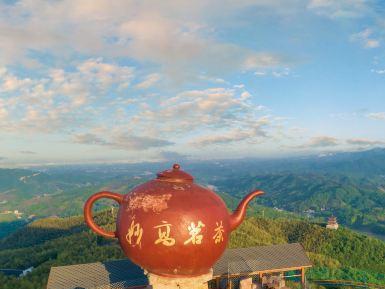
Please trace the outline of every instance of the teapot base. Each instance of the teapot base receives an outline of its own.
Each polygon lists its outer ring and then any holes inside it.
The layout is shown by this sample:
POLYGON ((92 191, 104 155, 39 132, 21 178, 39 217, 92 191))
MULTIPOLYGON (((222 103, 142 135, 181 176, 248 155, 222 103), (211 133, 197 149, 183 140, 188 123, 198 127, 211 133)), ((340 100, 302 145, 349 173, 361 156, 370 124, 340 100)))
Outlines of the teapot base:
POLYGON ((209 273, 197 276, 190 277, 172 276, 167 276, 169 277, 153 274, 155 273, 148 273, 147 276, 152 289, 208 289, 208 281, 212 280, 213 276, 213 271, 211 268, 209 273))

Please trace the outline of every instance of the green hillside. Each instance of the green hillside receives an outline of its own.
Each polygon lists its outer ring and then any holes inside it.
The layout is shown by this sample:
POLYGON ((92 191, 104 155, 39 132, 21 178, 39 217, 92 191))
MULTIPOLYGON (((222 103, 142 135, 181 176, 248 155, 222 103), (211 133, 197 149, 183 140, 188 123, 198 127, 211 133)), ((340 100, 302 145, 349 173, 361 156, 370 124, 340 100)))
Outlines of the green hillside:
MULTIPOLYGON (((121 192, 126 192, 134 186, 146 180, 130 175, 123 175, 111 172, 107 173, 101 172, 75 171, 63 169, 59 171, 47 172, 36 170, 6 169, 0 169, 0 228, 5 229, 0 231, 0 237, 4 236, 14 228, 18 228, 22 224, 20 220, 29 221, 27 217, 70 216, 82 214, 82 209, 85 201, 90 195, 100 190, 105 189, 121 192), (21 214, 19 219, 13 214, 14 210, 18 210, 21 214)), ((103 200, 95 204, 96 208, 101 208, 107 204, 113 204, 107 200, 103 200)))
POLYGON ((221 190, 223 190, 239 198, 246 193, 255 188, 259 188, 268 193, 257 201, 265 206, 276 207, 302 215, 307 211, 312 210, 311 217, 325 218, 333 214, 337 216, 340 223, 354 227, 365 227, 379 234, 385 234, 385 187, 383 178, 362 178, 344 175, 334 175, 319 173, 275 173, 263 175, 257 175, 239 176, 215 182, 213 183, 221 190))
POLYGON ((278 220, 255 218, 250 218, 239 227, 241 228, 233 233, 230 244, 231 247, 243 247, 268 244, 300 242, 308 253, 315 265, 307 274, 307 278, 320 279, 345 279, 372 283, 385 284, 385 242, 360 234, 354 232, 348 229, 343 228, 336 231, 326 229, 316 224, 304 221, 278 220))
MULTIPOLYGON (((336 231, 326 230, 318 225, 299 220, 295 221, 282 219, 249 218, 231 236, 230 247, 238 247, 273 244, 289 242, 301 242, 316 266, 307 272, 308 278, 341 279, 346 279, 381 284, 385 284, 385 242, 343 229, 336 231)), ((0 282, 4 289, 17 288, 44 288, 46 283, 50 267, 54 266, 110 260, 124 258, 120 248, 115 240, 110 240, 97 236, 86 228, 81 217, 72 217, 63 219, 57 218, 43 219, 32 223, 0 241, 0 268, 17 268, 24 269, 32 266, 36 268, 32 273, 21 279, 17 279, 0 275, 0 282)), ((113 230, 114 224, 114 218, 108 210, 96 215, 96 221, 109 229, 113 230)))

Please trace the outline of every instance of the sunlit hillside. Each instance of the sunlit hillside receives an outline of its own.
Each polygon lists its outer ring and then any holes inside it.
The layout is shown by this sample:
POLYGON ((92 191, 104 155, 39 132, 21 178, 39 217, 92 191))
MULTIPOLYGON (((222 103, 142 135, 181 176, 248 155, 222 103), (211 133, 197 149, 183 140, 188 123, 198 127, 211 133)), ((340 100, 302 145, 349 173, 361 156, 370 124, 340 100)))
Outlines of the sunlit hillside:
MULTIPOLYGON (((326 229, 318 225, 303 221, 290 221, 283 219, 249 218, 231 235, 230 248, 250 246, 298 242, 302 243, 314 264, 313 268, 307 272, 307 279, 345 279, 372 283, 385 284, 385 242, 343 229, 336 231, 326 229)), ((63 219, 57 218, 42 219, 31 224, 0 241, 0 263, 4 268, 24 269, 32 266, 35 268, 32 273, 20 279, 0 275, 0 280, 4 289, 10 289, 45 288, 48 275, 51 266, 86 263, 91 262, 125 258, 116 240, 107 239, 94 235, 84 224, 81 216, 63 219)), ((114 227, 114 219, 109 210, 96 215, 96 221, 112 231, 114 227)))

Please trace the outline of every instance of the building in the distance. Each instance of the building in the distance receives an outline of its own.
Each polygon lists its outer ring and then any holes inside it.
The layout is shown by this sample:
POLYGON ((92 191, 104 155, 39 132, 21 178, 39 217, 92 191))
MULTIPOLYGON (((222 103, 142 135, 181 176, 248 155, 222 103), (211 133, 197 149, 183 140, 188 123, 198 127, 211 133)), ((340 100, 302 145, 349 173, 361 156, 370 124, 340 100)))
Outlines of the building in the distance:
POLYGON ((339 226, 337 222, 337 218, 334 216, 332 216, 328 218, 328 222, 326 226, 326 228, 331 229, 337 230, 339 226))

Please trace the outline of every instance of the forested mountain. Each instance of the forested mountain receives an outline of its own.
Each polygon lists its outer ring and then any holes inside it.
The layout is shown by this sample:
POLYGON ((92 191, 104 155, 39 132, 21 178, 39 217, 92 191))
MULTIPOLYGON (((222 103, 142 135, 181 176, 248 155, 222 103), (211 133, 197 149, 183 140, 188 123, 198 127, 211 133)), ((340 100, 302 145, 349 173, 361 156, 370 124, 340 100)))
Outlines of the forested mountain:
POLYGON ((384 181, 373 178, 361 178, 343 175, 315 173, 271 173, 271 174, 247 176, 230 178, 212 183, 220 190, 225 190, 229 193, 239 198, 254 188, 259 188, 265 191, 266 195, 259 199, 258 203, 270 207, 274 207, 304 215, 305 213, 310 217, 321 217, 325 218, 331 215, 336 215, 340 223, 356 227, 367 227, 380 234, 385 234, 385 189, 384 181))
MULTIPOLYGON (((195 161, 181 160, 182 168, 195 176, 197 182, 206 185, 210 185, 223 196, 231 197, 235 205, 243 195, 256 188, 262 189, 267 193, 258 199, 258 203, 275 209, 288 211, 300 216, 324 220, 332 214, 336 215, 341 223, 349 226, 374 232, 385 236, 385 149, 374 149, 369 151, 280 159, 248 159, 205 161, 195 161)), ((54 215, 61 216, 68 216, 80 214, 85 200, 93 193, 103 189, 126 193, 134 186, 154 177, 157 172, 171 167, 172 163, 143 163, 139 164, 117 164, 81 165, 50 167, 36 167, 32 169, 0 169, 0 212, 12 211, 0 215, 0 238, 23 224, 22 220, 28 220, 28 216, 46 217, 54 215), (23 215, 15 215, 13 210, 18 210, 23 215)), ((96 209, 113 203, 101 201, 96 204, 96 209)))
MULTIPOLYGON (((372 283, 385 284, 385 242, 344 229, 336 231, 326 229, 316 224, 297 220, 259 218, 251 217, 244 222, 231 236, 230 247, 241 247, 284 243, 289 242, 301 242, 315 265, 307 274, 308 278, 341 279, 346 279, 372 283)), ((0 274, 0 283, 4 289, 17 288, 21 289, 40 288, 45 287, 51 266, 74 264, 125 258, 116 240, 107 239, 95 235, 83 224, 83 217, 49 218, 36 221, 5 238, 0 241, 0 267, 25 269, 31 266, 35 267, 32 273, 22 278, 6 277, 0 274)), ((114 230, 114 221, 115 217, 111 215, 111 211, 104 211, 96 215, 96 222, 103 225, 110 230, 114 230)))
MULTIPOLYGON (((68 216, 80 214, 85 201, 91 194, 103 189, 108 189, 120 192, 127 192, 129 189, 143 181, 141 177, 130 174, 120 174, 116 172, 103 173, 103 171, 92 172, 84 168, 78 168, 74 171, 67 168, 63 168, 59 170, 54 169, 50 170, 43 169, 39 170, 0 169, 0 237, 4 236, 11 232, 16 228, 24 225, 36 218, 51 216, 68 216)), ((104 205, 113 203, 106 201, 102 201, 95 204, 96 208, 106 206, 104 205)))

